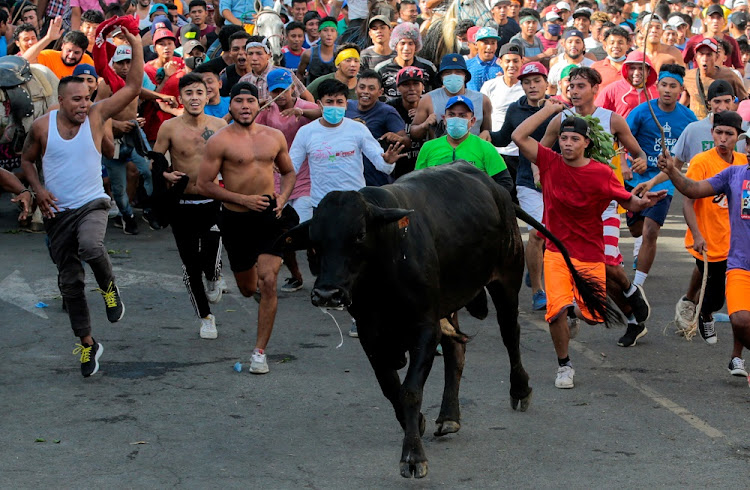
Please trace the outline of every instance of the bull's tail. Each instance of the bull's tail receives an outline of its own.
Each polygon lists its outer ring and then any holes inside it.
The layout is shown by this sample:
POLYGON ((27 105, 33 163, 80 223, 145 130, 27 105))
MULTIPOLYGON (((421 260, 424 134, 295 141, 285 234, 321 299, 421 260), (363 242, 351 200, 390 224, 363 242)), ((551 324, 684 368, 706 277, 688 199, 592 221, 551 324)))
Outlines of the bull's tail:
POLYGON ((552 242, 558 249, 562 255, 570 272, 577 290, 586 308, 594 315, 604 319, 605 326, 610 327, 612 322, 622 322, 622 317, 610 304, 607 299, 606 292, 606 287, 603 287, 591 278, 579 272, 573 264, 566 248, 559 239, 552 234, 547 228, 521 209, 519 205, 514 203, 514 207, 516 216, 536 229, 552 242))

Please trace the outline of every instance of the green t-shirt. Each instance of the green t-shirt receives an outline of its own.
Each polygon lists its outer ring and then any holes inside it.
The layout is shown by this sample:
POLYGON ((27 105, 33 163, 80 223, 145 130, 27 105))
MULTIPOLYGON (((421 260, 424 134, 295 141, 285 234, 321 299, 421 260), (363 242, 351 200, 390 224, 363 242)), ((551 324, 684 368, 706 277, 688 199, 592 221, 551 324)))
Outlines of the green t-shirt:
MULTIPOLYGON (((335 79, 335 72, 333 73, 327 74, 317 78, 310 83, 307 88, 313 96, 316 101, 318 100, 318 92, 317 94, 318 87, 324 80, 335 79)), ((355 89, 349 89, 347 99, 352 100, 357 100, 357 97, 355 89)))
POLYGON ((492 144, 471 133, 454 149, 447 141, 447 135, 424 143, 417 157, 415 169, 419 169, 446 164, 458 160, 465 160, 472 163, 479 169, 487 173, 491 177, 507 169, 505 162, 492 144))

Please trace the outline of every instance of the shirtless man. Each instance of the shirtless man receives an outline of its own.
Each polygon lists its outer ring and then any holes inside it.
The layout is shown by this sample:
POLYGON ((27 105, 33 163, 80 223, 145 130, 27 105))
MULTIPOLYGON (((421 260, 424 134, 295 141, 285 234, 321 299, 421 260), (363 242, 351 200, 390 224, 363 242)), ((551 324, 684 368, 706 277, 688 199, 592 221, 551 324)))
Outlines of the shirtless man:
POLYGON ((219 225, 234 276, 241 293, 245 297, 252 296, 260 284, 261 299, 259 307, 256 345, 251 358, 250 372, 256 374, 268 373, 265 350, 271 335, 277 307, 276 283, 282 260, 272 249, 272 245, 281 234, 282 224, 280 218, 285 205, 293 189, 296 177, 289 155, 286 141, 282 131, 253 123, 259 111, 258 89, 248 82, 239 82, 230 91, 230 110, 234 123, 215 133, 207 142, 204 158, 199 171, 197 189, 202 195, 224 202, 219 217, 219 225), (281 175, 280 195, 274 192, 274 166, 281 175), (220 171, 223 177, 224 188, 217 185, 216 178, 220 171))
POLYGON ((103 346, 93 339, 85 290, 83 260, 91 267, 105 302, 108 321, 119 322, 125 311, 117 289, 107 250, 103 243, 106 228, 109 198, 104 191, 101 176, 101 149, 107 120, 121 111, 138 96, 143 78, 143 52, 140 38, 124 30, 125 36, 133 48, 133 66, 128 75, 125 86, 110 98, 92 105, 88 88, 79 77, 64 77, 57 88, 60 108, 34 121, 25 142, 22 157, 22 168, 36 195, 38 205, 45 219, 45 227, 48 234, 50 253, 59 270, 58 283, 75 335, 81 339, 73 354, 80 354, 81 371, 84 378, 98 372, 103 346), (41 185, 35 163, 41 159, 45 177, 45 185, 41 185))
POLYGON ((196 313, 201 320, 200 337, 206 339, 215 339, 218 335, 214 317, 208 303, 218 303, 223 293, 219 284, 221 269, 221 239, 217 224, 219 202, 201 196, 197 189, 198 171, 208 139, 227 124, 225 120, 204 114, 204 108, 208 100, 206 85, 200 74, 191 73, 181 78, 179 83, 180 101, 184 108, 182 115, 164 122, 159 130, 153 151, 163 155, 170 151, 172 171, 163 173, 163 177, 174 185, 185 176, 190 178, 179 203, 169 219, 183 266, 183 277, 196 313), (204 288, 203 280, 204 273, 209 287, 204 288))
POLYGON ((646 55, 652 62, 654 71, 658 73, 662 64, 676 64, 684 66, 681 51, 675 47, 660 42, 664 31, 662 19, 656 14, 644 17, 640 29, 646 35, 646 29, 648 29, 645 42, 646 44, 646 55))

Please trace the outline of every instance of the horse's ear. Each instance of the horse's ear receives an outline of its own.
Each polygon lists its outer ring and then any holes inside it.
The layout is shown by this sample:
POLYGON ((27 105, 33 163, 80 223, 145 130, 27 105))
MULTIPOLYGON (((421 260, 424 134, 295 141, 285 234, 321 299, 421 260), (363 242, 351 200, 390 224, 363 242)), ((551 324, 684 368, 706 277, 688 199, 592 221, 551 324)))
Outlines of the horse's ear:
POLYGON ((281 13, 282 5, 282 1, 280 0, 275 0, 274 4, 273 9, 277 14, 280 14, 281 13))

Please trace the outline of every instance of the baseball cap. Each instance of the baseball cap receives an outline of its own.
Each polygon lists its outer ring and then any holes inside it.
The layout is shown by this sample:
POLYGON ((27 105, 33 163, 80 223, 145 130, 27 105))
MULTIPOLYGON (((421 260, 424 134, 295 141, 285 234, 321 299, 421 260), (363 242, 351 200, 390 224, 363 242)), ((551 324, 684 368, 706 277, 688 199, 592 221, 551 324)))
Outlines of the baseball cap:
POLYGON ((747 0, 735 0, 732 5, 732 8, 736 8, 742 6, 747 6, 748 4, 747 0))
POLYGON ((725 80, 716 80, 710 84, 708 88, 708 99, 709 101, 717 97, 724 96, 728 95, 735 98, 735 93, 733 88, 731 84, 725 80))
POLYGON ((724 11, 721 5, 715 4, 711 4, 706 10, 705 17, 709 17, 709 16, 718 14, 719 15, 724 16, 724 11))
POLYGON ((275 68, 268 73, 266 78, 268 86, 268 91, 271 92, 278 89, 286 89, 291 86, 293 82, 291 74, 288 70, 280 68, 275 68))
POLYGON ((560 133, 567 132, 571 132, 579 134, 587 138, 590 138, 589 133, 590 131, 588 123, 582 118, 577 116, 569 116, 561 123, 559 131, 560 133))
POLYGON ((548 72, 544 65, 539 62, 531 62, 524 65, 523 66, 520 73, 517 78, 520 80, 527 76, 537 75, 541 75, 547 78, 548 72))
POLYGON ((571 37, 576 36, 584 40, 585 38, 584 34, 579 30, 575 29, 568 29, 564 34, 563 38, 564 37, 566 40, 571 37))
POLYGON ((688 25, 688 23, 679 15, 674 15, 668 18, 667 24, 675 28, 676 29, 683 25, 688 25))
POLYGON ((521 45, 509 42, 503 45, 500 50, 498 57, 501 58, 507 54, 513 54, 518 55, 522 57, 524 56, 524 49, 521 45))
POLYGON ((199 47, 205 54, 205 48, 199 41, 195 40, 191 40, 183 44, 183 56, 187 56, 197 47, 199 47))
MULTIPOLYGON (((750 121, 750 100, 747 99, 740 102, 737 109, 738 114, 742 117, 743 121, 750 121)), ((743 136, 748 137, 747 133, 740 135, 743 136)))
POLYGON ((729 15, 729 21, 742 30, 744 30, 750 18, 747 13, 743 12, 735 12, 729 15))
POLYGON ((258 96, 258 90, 256 86, 248 82, 239 82, 234 85, 230 91, 230 100, 237 96, 241 94, 248 94, 252 95, 257 98, 258 96))
POLYGON ((88 75, 98 78, 95 68, 89 64, 81 63, 76 66, 73 72, 73 76, 88 75))
POLYGON ((424 74, 422 70, 414 66, 406 66, 398 71, 396 79, 397 81, 397 86, 409 81, 415 80, 424 83, 424 74))
POLYGON ((560 11, 564 10, 571 11, 571 9, 570 5, 566 2, 560 1, 562 2, 559 2, 555 5, 559 12, 560 11))
POLYGON ((368 23, 368 27, 371 27, 374 22, 376 21, 380 21, 390 28, 391 26, 390 19, 387 17, 383 15, 376 15, 371 18, 368 23))
POLYGON ((188 41, 200 39, 200 28, 196 25, 191 23, 185 25, 180 28, 180 44, 184 46, 188 41))
POLYGON ((667 0, 667 3, 670 4, 678 4, 683 2, 683 0, 667 0))
POLYGON ((572 70, 572 69, 577 68, 577 65, 573 64, 571 64, 562 69, 560 76, 560 80, 564 79, 569 77, 572 70))
POLYGON ((161 29, 167 29, 172 30, 172 24, 166 15, 159 15, 154 18, 152 23, 150 27, 150 31, 152 38, 156 30, 161 29))
POLYGON ((509 0, 493 0, 491 4, 492 6, 493 7, 500 4, 509 4, 512 2, 509 0))
POLYGON ((475 42, 484 39, 494 39, 498 40, 502 39, 498 35, 498 31, 492 27, 480 27, 476 32, 475 38, 475 42))
POLYGON ((471 81, 471 74, 468 69, 465 60, 462 55, 454 53, 444 55, 440 62, 438 74, 439 74, 447 70, 462 70, 466 73, 465 82, 471 81))
POLYGON ((166 14, 168 14, 168 10, 165 4, 159 3, 155 3, 157 4, 154 4, 150 7, 148 16, 151 17, 151 15, 160 10, 164 12, 166 14))
POLYGON ((467 30, 467 38, 468 42, 473 43, 477 42, 476 41, 476 35, 477 31, 482 27, 480 26, 473 26, 467 30))
POLYGON ((114 62, 119 62, 128 59, 132 59, 132 48, 128 45, 121 45, 116 48, 114 55, 113 54, 111 61, 114 62))
POLYGON ((572 16, 574 19, 580 17, 586 17, 590 19, 592 14, 591 10, 587 8, 579 8, 574 12, 572 16))
POLYGON ((700 41, 694 45, 694 51, 697 52, 699 48, 704 47, 709 47, 713 52, 717 52, 718 51, 718 47, 715 41, 711 38, 705 38, 700 41))
POLYGON ((561 18, 558 13, 554 10, 551 10, 545 14, 545 21, 553 21, 558 20, 561 18))
POLYGON ((469 110, 473 113, 474 111, 474 107, 472 101, 467 97, 462 95, 458 95, 450 98, 446 103, 445 109, 446 111, 453 106, 457 104, 461 103, 467 106, 469 110))
POLYGON ((656 14, 652 14, 652 13, 644 16, 642 20, 641 19, 641 24, 642 26, 650 24, 654 22, 656 22, 662 25, 664 24, 664 20, 659 16, 656 14))
POLYGON ((726 126, 733 127, 737 129, 738 133, 743 133, 742 124, 743 120, 741 116, 737 112, 733 111, 726 111, 713 115, 713 128, 720 126, 726 126))
POLYGON ((176 42, 176 38, 174 34, 171 30, 165 28, 161 28, 156 30, 152 37, 153 44, 155 44, 160 40, 168 38, 176 42))

